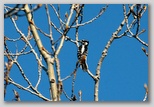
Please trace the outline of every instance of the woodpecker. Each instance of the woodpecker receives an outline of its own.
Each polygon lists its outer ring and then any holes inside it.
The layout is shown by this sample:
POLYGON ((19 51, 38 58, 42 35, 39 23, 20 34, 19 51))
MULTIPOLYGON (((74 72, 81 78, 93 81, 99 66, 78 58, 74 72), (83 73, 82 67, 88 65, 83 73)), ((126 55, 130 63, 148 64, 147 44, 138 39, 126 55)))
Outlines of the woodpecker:
POLYGON ((77 55, 78 59, 78 63, 79 63, 81 68, 83 71, 87 71, 88 69, 87 61, 88 49, 89 41, 85 40, 80 40, 82 41, 78 41, 81 43, 79 47, 78 48, 77 55))

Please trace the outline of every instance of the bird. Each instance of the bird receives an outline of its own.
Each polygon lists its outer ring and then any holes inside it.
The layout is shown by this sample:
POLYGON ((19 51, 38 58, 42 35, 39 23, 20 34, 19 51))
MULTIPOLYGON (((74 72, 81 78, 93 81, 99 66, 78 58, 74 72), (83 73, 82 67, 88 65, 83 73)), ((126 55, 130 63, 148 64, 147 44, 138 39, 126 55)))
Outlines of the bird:
POLYGON ((79 65, 80 67, 83 71, 87 71, 88 69, 87 61, 88 49, 89 41, 85 40, 80 40, 79 43, 80 41, 80 46, 78 48, 77 55, 78 61, 77 66, 79 62, 79 64, 81 65, 79 65))

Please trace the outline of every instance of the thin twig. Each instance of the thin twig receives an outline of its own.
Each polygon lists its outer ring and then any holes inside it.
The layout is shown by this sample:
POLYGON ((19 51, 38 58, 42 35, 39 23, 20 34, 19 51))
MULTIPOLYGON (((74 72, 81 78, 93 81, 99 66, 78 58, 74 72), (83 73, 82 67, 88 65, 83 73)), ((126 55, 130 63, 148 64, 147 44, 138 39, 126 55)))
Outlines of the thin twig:
MULTIPOLYGON (((41 74, 42 68, 39 64, 38 66, 38 80, 36 84, 35 89, 37 89, 39 84, 40 84, 41 80, 42 72, 41 74)), ((40 55, 40 59, 42 62, 42 55, 40 55)))
POLYGON ((144 84, 145 92, 146 90, 145 95, 143 101, 147 101, 148 97, 148 88, 147 84, 144 84))
POLYGON ((26 88, 19 84, 15 82, 9 77, 9 83, 13 84, 15 86, 20 89, 30 92, 30 93, 35 95, 44 100, 45 101, 51 101, 51 100, 45 97, 40 93, 39 92, 37 93, 33 91, 28 88, 26 88))
POLYGON ((72 93, 71 97, 75 96, 74 95, 74 89, 76 76, 76 72, 75 71, 73 76, 72 83, 72 93))
POLYGON ((82 101, 82 91, 80 89, 78 93, 79 97, 79 101, 82 101))
POLYGON ((49 5, 53 8, 53 9, 58 18, 60 22, 60 23, 65 24, 62 20, 60 16, 60 15, 52 4, 49 5))
POLYGON ((49 12, 48 5, 46 3, 45 7, 48 21, 49 30, 49 34, 51 45, 51 47, 53 51, 54 54, 55 52, 55 48, 53 44, 54 42, 52 34, 52 27, 51 20, 49 12))
POLYGON ((15 90, 13 90, 14 94, 15 95, 14 100, 19 101, 20 101, 20 97, 18 92, 15 90))
POLYGON ((144 52, 147 57, 148 57, 148 53, 144 47, 141 48, 143 52, 144 52))
POLYGON ((78 26, 84 26, 84 25, 92 23, 94 21, 100 17, 106 10, 108 6, 108 4, 100 10, 99 14, 90 20, 89 21, 76 25, 70 27, 73 28, 74 28, 78 26))
POLYGON ((63 88, 63 92, 65 96, 65 97, 71 101, 73 100, 67 95, 67 94, 63 88))

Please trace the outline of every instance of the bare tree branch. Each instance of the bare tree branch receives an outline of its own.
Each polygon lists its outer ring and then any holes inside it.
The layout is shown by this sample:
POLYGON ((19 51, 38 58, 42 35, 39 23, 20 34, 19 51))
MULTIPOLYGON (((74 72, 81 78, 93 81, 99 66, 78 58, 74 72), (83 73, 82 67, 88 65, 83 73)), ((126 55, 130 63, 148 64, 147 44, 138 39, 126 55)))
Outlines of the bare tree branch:
MULTIPOLYGON (((66 6, 68 6, 66 11, 63 11, 63 6, 50 4, 51 5, 33 4, 25 4, 19 5, 19 4, 14 7, 4 5, 5 12, 3 17, 8 19, 6 20, 11 20, 14 27, 17 35, 13 35, 9 34, 4 35, 4 54, 5 58, 4 81, 4 98, 5 98, 7 86, 8 88, 10 83, 11 84, 23 91, 26 91, 36 96, 45 101, 61 101, 62 95, 66 97, 69 101, 83 101, 84 90, 76 90, 76 77, 79 66, 79 61, 77 61, 70 59, 71 63, 76 63, 76 67, 72 71, 70 74, 65 68, 65 75, 63 78, 64 69, 61 69, 64 67, 62 62, 65 59, 61 58, 63 53, 62 50, 67 48, 65 43, 73 46, 71 48, 79 48, 80 38, 82 38, 80 34, 80 27, 82 27, 92 23, 99 19, 107 10, 109 6, 108 4, 102 7, 99 12, 88 21, 84 21, 85 4, 71 4, 66 6), (37 65, 36 74, 34 77, 36 79, 36 83, 33 84, 33 81, 30 81, 30 77, 26 74, 24 68, 24 64, 19 62, 18 58, 24 56, 29 57, 33 56, 37 65), (35 25, 35 20, 33 16, 38 14, 33 13, 37 10, 44 5, 41 11, 44 9, 45 16, 47 20, 45 21, 48 26, 43 30, 41 25, 41 28, 37 22, 35 25), (39 87, 42 82, 44 76, 42 71, 45 71, 47 76, 49 80, 49 87, 50 97, 49 99, 42 95, 43 93, 40 92, 39 87), (21 78, 25 81, 27 86, 20 84, 12 79, 12 75, 10 74, 12 66, 20 73, 21 78), (18 25, 19 20, 19 16, 25 16, 29 25, 26 28, 27 35, 24 34, 25 30, 19 28, 20 24, 18 25), (43 38, 50 40, 48 47, 44 42, 43 38), (67 81, 71 82, 66 86, 70 87, 65 87, 67 81), (58 22, 54 22, 55 16, 58 22), (13 49, 11 45, 13 44, 13 49), (46 28, 48 31, 46 32, 46 28), (66 91, 63 89, 67 89, 66 91)), ((143 28, 142 21, 142 17, 146 10, 146 4, 134 4, 129 5, 123 4, 123 19, 117 29, 112 34, 110 38, 107 42, 101 54, 96 67, 95 74, 91 71, 91 63, 89 63, 89 67, 85 70, 88 75, 88 77, 93 79, 94 85, 94 101, 99 101, 99 90, 100 80, 103 79, 100 75, 101 73, 102 64, 108 53, 110 47, 115 40, 118 40, 123 37, 127 37, 130 39, 134 39, 142 45, 146 46, 140 48, 148 58, 148 43, 143 39, 141 37, 147 29, 143 28)), ((20 97, 22 98, 17 91, 13 89, 14 95, 14 99, 12 100, 20 101, 20 97)), ((146 101, 148 98, 148 89, 145 83, 144 87, 146 91, 143 101, 146 101)), ((88 38, 84 38, 85 39, 88 40, 88 38)), ((68 49, 69 53, 71 51, 68 49)), ((68 66, 64 66, 67 68, 68 66)), ((74 53, 71 54, 74 55, 74 53)))
POLYGON ((108 6, 108 4, 100 10, 99 14, 90 20, 88 21, 77 25, 71 26, 73 28, 79 26, 84 26, 84 25, 92 23, 94 21, 100 17, 106 10, 108 6))
MULTIPOLYGON (((99 76, 97 77, 100 78, 100 74, 101 72, 100 71, 102 63, 106 56, 107 56, 108 50, 112 43, 114 41, 118 34, 121 30, 123 27, 125 23, 125 17, 124 19, 121 23, 119 27, 117 29, 112 35, 112 36, 108 42, 107 43, 104 50, 103 51, 101 56, 97 65, 96 72, 96 76, 99 76)), ((99 100, 98 96, 99 86, 99 79, 98 80, 95 81, 94 96, 94 101, 98 101, 99 100)), ((131 12, 130 11, 127 13, 127 17, 129 17, 131 12)), ((134 5, 132 5, 131 8, 132 9, 136 6, 134 5)))
POLYGON ((53 67, 53 63, 51 58, 44 50, 44 46, 43 46, 40 38, 34 25, 34 21, 32 20, 31 19, 32 16, 30 12, 29 14, 30 10, 28 6, 29 5, 24 5, 26 6, 24 7, 28 22, 29 22, 32 32, 32 33, 37 44, 38 48, 41 53, 47 64, 48 70, 47 70, 50 83, 50 87, 51 97, 53 100, 53 101, 57 101, 57 89, 55 76, 53 67))
POLYGON ((42 95, 42 94, 37 91, 39 93, 37 93, 33 91, 28 88, 26 88, 19 84, 15 82, 9 77, 9 83, 10 83, 16 86, 17 88, 30 92, 30 93, 35 95, 46 101, 52 101, 50 100, 42 95))

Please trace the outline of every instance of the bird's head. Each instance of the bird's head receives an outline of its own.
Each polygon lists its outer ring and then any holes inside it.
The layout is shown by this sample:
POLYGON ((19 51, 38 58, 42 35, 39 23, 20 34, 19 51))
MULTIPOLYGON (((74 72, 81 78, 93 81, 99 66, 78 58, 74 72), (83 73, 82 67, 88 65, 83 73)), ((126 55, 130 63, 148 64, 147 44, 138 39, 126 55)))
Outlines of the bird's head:
POLYGON ((83 39, 83 40, 78 41, 83 45, 89 46, 87 45, 89 45, 89 41, 83 39))

